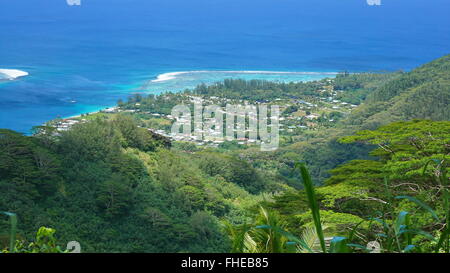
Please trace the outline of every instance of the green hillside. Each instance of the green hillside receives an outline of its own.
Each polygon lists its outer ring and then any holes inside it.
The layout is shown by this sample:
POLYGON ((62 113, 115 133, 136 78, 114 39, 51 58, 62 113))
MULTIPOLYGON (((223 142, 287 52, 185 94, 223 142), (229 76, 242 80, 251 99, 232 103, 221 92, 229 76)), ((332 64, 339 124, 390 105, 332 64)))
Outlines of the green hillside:
POLYGON ((410 72, 404 74, 386 83, 369 94, 363 105, 356 110, 348 119, 347 124, 355 125, 359 125, 363 128, 369 128, 373 129, 383 124, 395 121, 417 119, 450 120, 450 79, 450 54, 424 65, 410 72))

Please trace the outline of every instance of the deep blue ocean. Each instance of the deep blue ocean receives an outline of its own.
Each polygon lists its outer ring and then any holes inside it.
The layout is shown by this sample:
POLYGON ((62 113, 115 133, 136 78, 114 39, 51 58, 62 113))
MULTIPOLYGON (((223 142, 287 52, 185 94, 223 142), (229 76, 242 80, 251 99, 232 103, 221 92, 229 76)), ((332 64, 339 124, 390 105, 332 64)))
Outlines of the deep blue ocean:
POLYGON ((156 93, 181 90, 202 82, 209 83, 228 77, 258 78, 285 81, 310 80, 327 76, 320 72, 353 71, 408 70, 439 57, 450 53, 450 0, 381 0, 381 6, 369 6, 365 0, 81 0, 81 6, 68 6, 65 0, 0 0, 0 69, 17 69, 25 71, 31 75, 11 81, 0 82, 0 128, 8 128, 28 133, 31 127, 57 117, 65 117, 114 105, 118 99, 135 92, 156 93), (243 73, 238 71, 318 72, 318 74, 243 73), (181 71, 207 71, 182 74, 172 77, 160 74, 181 71))

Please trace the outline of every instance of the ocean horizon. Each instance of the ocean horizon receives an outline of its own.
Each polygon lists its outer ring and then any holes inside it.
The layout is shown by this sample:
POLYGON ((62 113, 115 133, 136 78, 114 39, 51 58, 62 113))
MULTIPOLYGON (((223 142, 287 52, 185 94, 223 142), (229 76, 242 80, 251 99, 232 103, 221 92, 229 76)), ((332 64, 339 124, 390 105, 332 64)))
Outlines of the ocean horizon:
POLYGON ((228 78, 259 79, 288 82, 318 80, 342 71, 359 72, 409 70, 446 54, 450 38, 449 20, 445 10, 446 0, 435 0, 432 5, 419 0, 382 0, 382 6, 369 6, 365 0, 352 0, 344 1, 326 0, 308 1, 288 0, 281 2, 273 0, 250 1, 224 0, 209 1, 203 0, 182 1, 178 0, 159 1, 147 0, 81 0, 81 6, 68 6, 65 0, 41 0, 38 8, 26 0, 0 2, 0 69, 14 69, 30 73, 12 80, 0 75, 0 127, 28 133, 32 127, 58 117, 66 117, 94 111, 114 105, 118 99, 126 99, 131 93, 156 94, 166 91, 180 91, 203 83, 210 84, 228 78))

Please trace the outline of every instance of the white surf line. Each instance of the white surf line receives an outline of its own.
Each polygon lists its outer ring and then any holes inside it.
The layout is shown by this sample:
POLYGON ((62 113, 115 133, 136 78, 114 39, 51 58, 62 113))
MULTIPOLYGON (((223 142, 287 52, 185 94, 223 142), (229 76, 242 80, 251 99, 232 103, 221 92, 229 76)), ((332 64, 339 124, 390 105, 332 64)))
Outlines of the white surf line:
POLYGON ((0 74, 1 74, 5 75, 6 79, 11 80, 13 80, 20 77, 27 76, 30 74, 27 72, 15 69, 0 69, 0 74))
POLYGON ((191 73, 191 72, 186 71, 184 72, 173 72, 161 74, 157 76, 157 79, 150 81, 153 82, 162 82, 170 80, 175 79, 177 75, 191 73))
POLYGON ((295 75, 337 75, 339 72, 301 72, 279 71, 250 71, 252 70, 244 71, 240 71, 226 70, 222 71, 218 70, 217 71, 213 70, 198 70, 196 71, 186 71, 174 72, 164 73, 157 76, 157 79, 150 81, 153 82, 162 82, 171 80, 176 79, 176 76, 183 74, 206 73, 215 73, 238 74, 281 74, 290 75, 288 74, 295 75))

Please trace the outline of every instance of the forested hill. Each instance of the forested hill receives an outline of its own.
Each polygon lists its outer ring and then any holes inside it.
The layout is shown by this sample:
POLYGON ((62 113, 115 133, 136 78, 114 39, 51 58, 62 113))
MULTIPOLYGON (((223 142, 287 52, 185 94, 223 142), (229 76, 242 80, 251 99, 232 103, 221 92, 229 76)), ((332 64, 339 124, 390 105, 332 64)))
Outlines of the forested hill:
MULTIPOLYGON (((262 200, 262 192, 281 191, 285 186, 257 170, 245 161, 235 156, 222 154, 214 151, 206 151, 193 154, 176 150, 164 139, 157 138, 146 129, 138 127, 131 116, 120 115, 110 120, 96 119, 86 123, 74 125, 70 130, 55 135, 52 127, 41 127, 35 136, 27 136, 5 129, 0 129, 0 210, 18 214, 18 240, 30 240, 41 226, 56 228, 58 241, 64 243, 74 240, 80 242, 83 252, 221 252, 228 251, 227 238, 221 232, 219 218, 225 218, 234 223, 242 223, 247 220, 247 210, 262 200)), ((0 216, 0 252, 8 245, 10 224, 7 217, 0 216)))
POLYGON ((448 106, 450 102, 450 54, 422 66, 410 72, 404 74, 391 80, 370 93, 365 101, 347 120, 347 124, 360 125, 364 128, 374 129, 383 124, 395 121, 417 119, 450 120, 450 110, 448 106))

